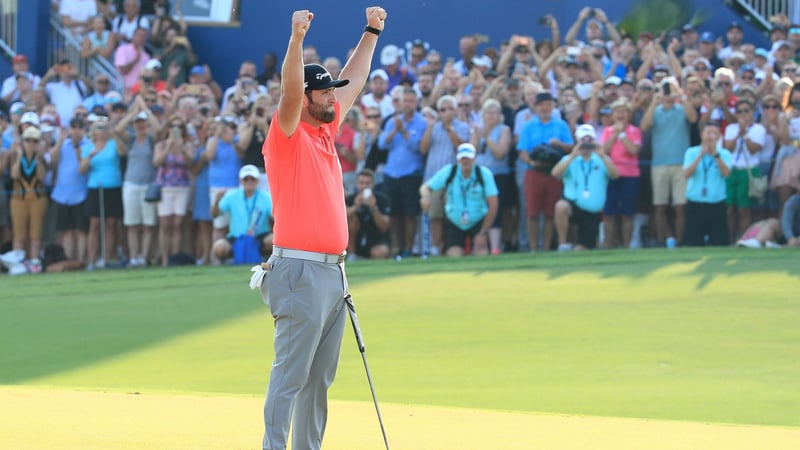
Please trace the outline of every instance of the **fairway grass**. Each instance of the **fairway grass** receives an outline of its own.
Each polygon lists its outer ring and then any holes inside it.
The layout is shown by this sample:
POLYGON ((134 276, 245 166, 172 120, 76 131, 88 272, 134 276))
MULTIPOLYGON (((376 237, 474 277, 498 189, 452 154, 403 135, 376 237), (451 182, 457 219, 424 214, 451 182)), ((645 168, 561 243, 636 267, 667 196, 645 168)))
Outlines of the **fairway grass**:
MULTIPOLYGON (((797 448, 800 423, 800 310, 798 252, 726 250, 678 251, 592 252, 545 256, 510 255, 499 258, 479 258, 359 262, 348 265, 350 283, 365 338, 369 362, 390 434, 395 425, 396 448, 589 448, 585 443, 605 441, 618 444, 599 448, 797 448), (731 443, 766 442, 777 445, 704 445, 708 428, 732 437, 731 443), (619 445, 624 437, 664 443, 665 447, 619 445), (461 428, 466 446, 444 445, 451 431, 461 428), (672 441, 662 424, 683 425, 672 441), (597 420, 596 434, 581 434, 579 428, 590 427, 597 420), (644 433, 618 435, 626 425, 644 433), (574 425, 560 430, 550 420, 574 425)), ((101 426, 80 430, 67 424, 95 400, 101 412, 118 402, 123 419, 98 413, 82 422, 115 428, 118 419, 134 428, 123 435, 134 435, 137 428, 171 429, 171 421, 146 418, 130 402, 166 402, 153 410, 197 409, 194 421, 174 430, 176 440, 156 445, 112 445, 104 448, 253 448, 261 431, 260 411, 272 356, 272 322, 258 295, 247 288, 247 267, 191 268, 164 270, 115 271, 0 278, 0 385, 0 403, 15 405, 43 397, 48 420, 65 419, 60 434, 73 432, 85 439, 101 426), (194 445, 192 426, 205 429, 197 435, 219 432, 237 445, 194 445), (219 417, 230 410, 240 428, 219 417), (89 395, 85 402, 70 396, 89 395)), ((337 379, 330 392, 332 403, 326 448, 379 448, 382 444, 361 361, 348 324, 337 379), (363 431, 365 441, 338 441, 336 436, 353 438, 363 431), (364 414, 354 431, 350 414, 364 414)), ((7 422, 0 416, 0 448, 45 448, 5 445, 9 435, 24 440, 26 425, 14 424, 15 434, 5 434, 7 422)))
MULTIPOLYGON (((83 450, 200 449, 254 449, 259 447, 263 426, 257 413, 263 404, 261 398, 249 397, 181 395, 136 395, 120 393, 42 389, 23 387, 0 387, 0 403, 15 407, 0 409, 0 447, 21 450, 32 450, 58 448, 79 448, 83 450)), ((748 450, 752 449, 795 450, 800 442, 800 429, 794 428, 708 424, 668 421, 519 413, 383 403, 382 411, 390 443, 394 450, 528 450, 532 449, 577 450, 609 450, 632 449, 665 450, 692 449, 715 450, 748 450)), ((328 450, 372 450, 384 447, 372 402, 332 401, 324 448, 328 450)))

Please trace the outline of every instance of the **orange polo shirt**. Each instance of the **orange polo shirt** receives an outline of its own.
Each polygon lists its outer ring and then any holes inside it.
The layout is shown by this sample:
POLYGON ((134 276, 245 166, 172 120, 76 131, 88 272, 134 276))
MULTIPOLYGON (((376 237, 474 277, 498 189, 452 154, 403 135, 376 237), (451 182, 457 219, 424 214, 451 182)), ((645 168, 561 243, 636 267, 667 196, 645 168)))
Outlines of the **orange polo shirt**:
POLYGON ((335 105, 336 116, 333 122, 316 127, 301 121, 292 136, 286 136, 279 127, 276 112, 262 149, 273 202, 274 232, 274 245, 286 248, 331 254, 341 254, 347 247, 348 235, 345 200, 343 190, 342 171, 334 144, 339 122, 340 106, 338 101, 335 105))

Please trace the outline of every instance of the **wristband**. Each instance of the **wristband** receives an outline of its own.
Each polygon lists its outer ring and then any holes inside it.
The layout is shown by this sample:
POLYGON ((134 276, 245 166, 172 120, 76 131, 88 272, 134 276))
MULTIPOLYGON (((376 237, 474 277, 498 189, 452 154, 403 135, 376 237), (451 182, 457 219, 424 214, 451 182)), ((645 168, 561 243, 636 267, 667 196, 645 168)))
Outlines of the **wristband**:
POLYGON ((381 34, 381 30, 378 29, 367 25, 364 30, 364 32, 372 33, 373 34, 377 36, 378 36, 381 34))

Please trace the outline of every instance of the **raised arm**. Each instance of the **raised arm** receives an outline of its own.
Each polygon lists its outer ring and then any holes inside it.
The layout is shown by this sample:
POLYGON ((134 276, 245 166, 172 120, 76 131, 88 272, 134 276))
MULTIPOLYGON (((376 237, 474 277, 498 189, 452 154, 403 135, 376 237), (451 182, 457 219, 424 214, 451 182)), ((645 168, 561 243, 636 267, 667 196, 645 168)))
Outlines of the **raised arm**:
POLYGON ((361 38, 352 55, 341 71, 340 78, 350 80, 348 85, 336 89, 335 94, 340 104, 340 110, 339 125, 345 120, 347 112, 350 108, 358 95, 363 89, 369 75, 370 67, 377 41, 378 35, 384 28, 384 22, 387 15, 386 11, 380 7, 368 7, 366 10, 367 26, 361 38))
POLYGON ((282 90, 277 113, 278 125, 285 135, 291 136, 299 124, 303 103, 304 89, 304 66, 302 56, 303 41, 313 19, 314 15, 307 9, 293 12, 292 21, 292 30, 282 68, 282 82, 281 86, 282 90))

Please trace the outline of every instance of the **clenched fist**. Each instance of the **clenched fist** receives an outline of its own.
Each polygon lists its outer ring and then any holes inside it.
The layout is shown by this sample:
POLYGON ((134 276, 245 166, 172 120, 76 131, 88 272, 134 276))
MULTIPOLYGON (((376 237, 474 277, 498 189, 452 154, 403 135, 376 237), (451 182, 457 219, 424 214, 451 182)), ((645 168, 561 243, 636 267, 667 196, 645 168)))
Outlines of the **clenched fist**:
POLYGON ((292 18, 292 35, 299 38, 304 38, 310 26, 311 21, 313 20, 314 14, 307 10, 300 10, 294 12, 292 18))
POLYGON ((386 11, 383 8, 375 6, 376 7, 367 7, 366 12, 368 26, 375 28, 379 30, 384 30, 384 22, 387 15, 386 11))

